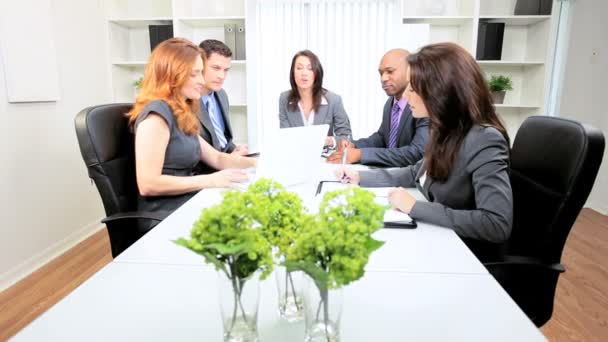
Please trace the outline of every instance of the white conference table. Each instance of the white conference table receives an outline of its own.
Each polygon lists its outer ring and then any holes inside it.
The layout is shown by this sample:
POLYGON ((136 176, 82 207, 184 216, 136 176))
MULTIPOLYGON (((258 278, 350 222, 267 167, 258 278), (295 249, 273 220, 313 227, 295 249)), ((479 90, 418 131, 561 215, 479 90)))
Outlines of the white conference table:
MULTIPOLYGON (((221 341, 223 333, 217 296, 217 275, 210 266, 110 263, 61 301, 17 334, 12 341, 221 341)), ((345 287, 340 339, 345 342, 372 341, 494 341, 546 341, 543 335, 526 317, 489 274, 460 274, 381 272, 368 271, 362 279, 345 287)), ((259 340, 269 342, 304 341, 304 322, 290 324, 278 319, 277 296, 274 274, 267 279, 261 283, 258 325, 259 340)))
MULTIPOLYGON (((344 288, 344 308, 340 332, 343 341, 547 341, 452 230, 419 222, 417 229, 380 229, 374 236, 387 243, 371 255, 364 278, 344 288)), ((196 254, 171 242, 175 238, 188 236, 193 222, 204 208, 220 202, 222 197, 221 190, 205 190, 200 192, 123 253, 15 336, 13 341, 221 341, 223 331, 220 318, 216 272, 196 254)), ((304 337, 304 323, 289 324, 280 320, 277 311, 277 291, 273 274, 261 286, 258 326, 260 341, 302 341, 304 337)), ((305 199, 314 197, 316 182, 287 189, 296 192, 305 199)))
MULTIPOLYGON (((487 270, 452 230, 424 223, 419 221, 417 229, 382 229, 375 233, 374 237, 386 242, 382 248, 373 253, 366 268, 369 271, 394 271, 434 273, 488 274, 487 270)), ((194 221, 199 217, 201 209, 220 202, 222 198, 221 190, 209 189, 200 192, 128 249, 119 255, 114 261, 120 263, 148 263, 174 265, 200 265, 204 262, 201 256, 171 242, 180 237, 188 237, 194 221)), ((289 189, 300 194, 302 198, 312 199, 316 185, 306 184, 305 185, 289 189)), ((421 196, 415 189, 410 189, 414 193, 421 196)))

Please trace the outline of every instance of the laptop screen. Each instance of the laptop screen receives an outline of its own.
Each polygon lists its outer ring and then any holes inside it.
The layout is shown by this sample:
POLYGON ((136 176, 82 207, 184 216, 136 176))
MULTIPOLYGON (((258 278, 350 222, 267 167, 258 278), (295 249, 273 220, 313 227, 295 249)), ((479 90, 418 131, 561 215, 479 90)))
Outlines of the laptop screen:
POLYGON ((279 129, 271 131, 265 131, 265 135, 262 140, 255 178, 270 178, 286 186, 312 181, 316 177, 322 161, 321 156, 329 125, 316 125, 279 129))

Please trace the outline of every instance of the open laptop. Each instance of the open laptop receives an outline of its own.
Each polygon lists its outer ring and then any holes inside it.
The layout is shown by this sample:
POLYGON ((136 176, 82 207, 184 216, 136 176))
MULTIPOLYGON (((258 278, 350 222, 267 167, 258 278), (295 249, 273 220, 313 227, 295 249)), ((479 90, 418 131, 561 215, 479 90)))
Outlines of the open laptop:
POLYGON ((313 180, 316 176, 322 162, 321 155, 328 130, 329 125, 325 124, 290 128, 278 129, 264 132, 265 134, 260 145, 260 155, 258 159, 257 167, 252 181, 262 178, 270 178, 286 186, 298 184, 313 180))

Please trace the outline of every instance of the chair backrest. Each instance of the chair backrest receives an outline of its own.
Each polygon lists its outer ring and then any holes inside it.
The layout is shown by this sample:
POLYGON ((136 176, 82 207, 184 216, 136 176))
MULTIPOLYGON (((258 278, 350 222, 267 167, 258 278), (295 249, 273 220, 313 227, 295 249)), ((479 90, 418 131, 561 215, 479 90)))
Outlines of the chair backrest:
POLYGON ((605 142, 602 132, 592 127, 567 119, 544 116, 533 116, 526 119, 519 129, 514 141, 511 153, 511 181, 514 199, 514 218, 512 234, 508 242, 507 254, 534 257, 548 263, 559 263, 564 245, 571 228, 587 199, 592 188, 602 160, 605 142))
POLYGON ((134 166, 134 138, 128 126, 128 120, 125 114, 131 109, 132 104, 123 103, 100 105, 87 108, 78 113, 75 119, 76 132, 81 153, 87 167, 89 176, 94 182, 100 194, 107 216, 122 212, 135 210, 137 206, 137 189, 134 166))

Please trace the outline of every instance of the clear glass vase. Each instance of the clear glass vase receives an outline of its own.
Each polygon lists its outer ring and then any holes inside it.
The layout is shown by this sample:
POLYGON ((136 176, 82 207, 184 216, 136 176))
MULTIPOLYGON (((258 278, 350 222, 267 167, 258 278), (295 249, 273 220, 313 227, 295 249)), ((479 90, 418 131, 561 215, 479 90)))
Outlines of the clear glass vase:
POLYGON ((306 331, 305 342, 336 342, 340 340, 340 322, 343 306, 343 289, 319 289, 311 278, 306 277, 304 295, 304 299, 306 331))
POLYGON ((278 297, 279 311, 280 317, 289 322, 296 322, 304 319, 304 303, 302 291, 304 275, 301 271, 287 272, 286 268, 278 265, 275 269, 278 297))
POLYGON ((257 326, 257 322, 259 299, 259 275, 255 274, 245 280, 237 278, 233 279, 229 278, 224 272, 218 270, 218 284, 220 308, 224 330, 224 342, 258 342, 257 326))

